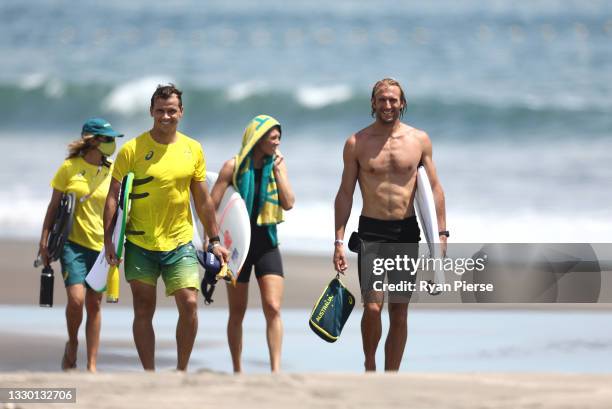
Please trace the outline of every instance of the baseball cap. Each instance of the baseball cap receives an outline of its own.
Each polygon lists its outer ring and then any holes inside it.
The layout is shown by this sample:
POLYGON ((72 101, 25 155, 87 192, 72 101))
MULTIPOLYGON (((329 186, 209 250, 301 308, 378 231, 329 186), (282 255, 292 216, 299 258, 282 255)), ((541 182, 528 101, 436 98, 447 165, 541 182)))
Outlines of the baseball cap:
POLYGON ((114 130, 109 122, 102 118, 95 117, 93 118, 89 118, 84 124, 82 130, 82 134, 88 134, 104 136, 113 137, 123 137, 124 135, 114 130))

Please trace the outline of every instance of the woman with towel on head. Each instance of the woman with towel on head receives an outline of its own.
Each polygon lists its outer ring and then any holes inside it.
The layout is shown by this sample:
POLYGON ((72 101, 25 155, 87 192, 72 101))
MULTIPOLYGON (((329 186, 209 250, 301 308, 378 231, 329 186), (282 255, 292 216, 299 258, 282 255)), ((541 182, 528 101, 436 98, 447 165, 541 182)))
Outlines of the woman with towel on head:
POLYGON ((283 210, 289 210, 293 207, 295 198, 287 176, 287 167, 283 156, 278 149, 281 139, 281 126, 277 120, 267 115, 259 115, 251 120, 244 132, 241 150, 235 157, 224 163, 211 194, 217 208, 228 186, 232 185, 245 201, 251 223, 251 240, 248 255, 240 273, 235 287, 228 285, 229 318, 227 332, 234 372, 241 372, 242 332, 242 324, 248 303, 248 286, 253 266, 260 291, 265 319, 271 371, 277 373, 280 369, 280 362, 283 330, 280 312, 284 285, 281 255, 278 247, 277 224, 283 221, 283 210))

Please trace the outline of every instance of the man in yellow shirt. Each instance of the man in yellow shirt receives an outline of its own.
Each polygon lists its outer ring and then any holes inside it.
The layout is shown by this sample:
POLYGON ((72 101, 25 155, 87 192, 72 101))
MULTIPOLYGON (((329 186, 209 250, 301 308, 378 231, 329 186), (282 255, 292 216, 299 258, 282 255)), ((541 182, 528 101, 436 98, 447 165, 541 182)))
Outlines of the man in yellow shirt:
POLYGON ((197 213, 205 228, 211 244, 211 251, 218 257, 227 262, 228 251, 220 244, 214 208, 205 181, 205 160, 201 145, 196 141, 177 131, 178 124, 183 115, 182 94, 173 84, 158 87, 151 99, 150 113, 154 120, 152 129, 126 143, 118 153, 104 212, 104 235, 107 260, 110 264, 117 264, 118 260, 112 244, 113 217, 117 209, 118 196, 123 178, 132 171, 137 179, 151 179, 133 188, 133 193, 145 196, 132 201, 125 252, 125 274, 133 293, 134 311, 133 333, 140 360, 145 370, 155 370, 155 338, 152 320, 156 305, 156 284, 160 274, 165 284, 167 296, 174 296, 179 313, 176 335, 178 356, 177 370, 186 370, 197 332, 197 293, 200 284, 197 259, 193 240, 193 229, 190 205, 190 192, 193 196, 197 213))

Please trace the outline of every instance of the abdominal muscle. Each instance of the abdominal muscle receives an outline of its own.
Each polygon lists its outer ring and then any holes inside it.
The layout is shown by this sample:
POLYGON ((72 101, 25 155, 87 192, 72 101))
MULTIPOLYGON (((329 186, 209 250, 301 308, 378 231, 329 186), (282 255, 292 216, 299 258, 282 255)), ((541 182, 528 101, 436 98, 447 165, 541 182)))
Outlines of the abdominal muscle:
POLYGON ((361 171, 358 180, 363 200, 362 215, 368 217, 383 220, 401 220, 415 215, 413 203, 414 201, 416 182, 416 173, 413 168, 412 172, 408 172, 403 174, 393 174, 389 173, 375 174, 361 171))

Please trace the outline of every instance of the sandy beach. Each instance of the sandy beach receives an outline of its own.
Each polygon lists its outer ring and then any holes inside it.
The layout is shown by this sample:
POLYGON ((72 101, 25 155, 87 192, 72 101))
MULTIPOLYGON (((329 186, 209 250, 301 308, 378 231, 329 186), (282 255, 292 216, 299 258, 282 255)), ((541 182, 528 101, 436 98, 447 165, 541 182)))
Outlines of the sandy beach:
MULTIPOLYGON (((133 409, 157 407, 198 408, 320 408, 386 408, 409 407, 422 409, 455 408, 511 409, 528 408, 576 408, 585 409, 608 408, 612 399, 612 375, 516 374, 377 374, 373 375, 316 373, 310 374, 254 375, 239 376, 211 373, 184 374, 178 373, 127 373, 90 375, 76 372, 63 374, 47 373, 30 373, 0 374, 0 384, 4 387, 16 388, 37 387, 63 387, 76 388, 76 404, 68 403, 53 405, 60 408, 88 407, 92 408, 128 407, 133 409)), ((41 403, 19 404, 5 403, 3 408, 40 408, 49 406, 41 403)))
MULTIPOLYGON (((158 373, 142 373, 128 329, 119 339, 109 335, 111 328, 103 330, 103 344, 98 359, 107 368, 94 376, 81 370, 69 373, 59 373, 59 361, 64 340, 61 329, 47 335, 41 330, 27 331, 27 323, 17 329, 4 324, 0 328, 0 349, 2 364, 0 387, 20 388, 33 387, 69 387, 77 389, 77 403, 56 404, 55 407, 85 407, 92 408, 115 407, 148 408, 155 406, 232 408, 236 407, 281 408, 286 406, 316 408, 321 407, 379 408, 405 406, 420 408, 608 408, 612 397, 612 375, 599 369, 595 373, 557 372, 543 364, 536 369, 524 369, 495 371, 501 360, 496 355, 488 358, 476 349, 473 353, 486 363, 491 362, 493 369, 448 371, 450 363, 439 366, 424 364, 431 372, 417 372, 412 365, 422 365, 411 355, 409 363, 399 374, 363 374, 357 369, 351 373, 331 371, 322 372, 300 369, 305 361, 296 359, 286 373, 275 375, 252 372, 238 376, 212 369, 200 358, 209 354, 221 354, 217 359, 229 362, 221 323, 216 326, 216 337, 211 337, 210 323, 212 311, 222 312, 226 306, 225 290, 220 286, 212 307, 200 307, 201 329, 194 349, 198 354, 186 375, 168 370, 175 365, 174 344, 170 330, 160 331, 157 347, 160 352, 156 358, 158 373)), ((39 311, 37 304, 39 271, 30 265, 37 246, 32 241, 0 241, 3 277, 10 277, 0 289, 0 304, 34 309, 28 313, 39 311)), ((285 254, 284 261, 287 274, 285 308, 296 311, 309 309, 327 281, 334 275, 326 257, 285 254)), ((296 355, 328 351, 328 358, 349 346, 354 348, 350 354, 357 366, 362 358, 359 351, 358 319, 362 312, 356 311, 348 334, 337 344, 327 345, 312 335, 295 334, 295 326, 307 328, 305 321, 287 322, 287 362, 296 355), (299 345, 289 343, 296 339, 305 341, 299 345)), ((522 311, 528 315, 538 311, 609 314, 610 304, 561 305, 445 304, 418 304, 410 306, 414 310, 444 314, 454 310, 522 311)), ((429 362, 437 356, 435 345, 422 347, 430 342, 411 338, 407 348, 411 354, 416 350, 426 352, 422 359, 429 362)), ((122 281, 120 308, 129 316, 131 301, 129 287, 122 281)), ((56 282, 54 314, 60 314, 65 302, 62 282, 56 282)), ((41 403, 0 403, 0 409, 48 407, 41 403)), ((350 272, 344 280, 357 293, 356 259, 352 261, 350 272)), ((162 295, 161 284, 158 305, 172 312, 173 300, 162 295)), ((249 302, 252 309, 259 310, 259 297, 253 285, 249 302)), ((251 364, 262 372, 268 370, 264 351, 262 360, 251 364)), ((80 339, 79 362, 81 369, 85 361, 84 339, 80 339)), ((602 338, 593 348, 605 353, 608 343, 602 338)), ((449 329, 464 338, 467 330, 449 329)), ((264 343, 264 333, 257 333, 256 342, 264 343)), ((262 321, 254 321, 256 327, 263 332, 262 321)), ((573 353, 562 350, 568 347, 561 345, 556 348, 563 353, 573 353)), ((501 354, 516 353, 501 349, 501 354)), ((331 357, 330 369, 336 364, 331 357)), ((116 307, 104 305, 108 311, 116 307)), ((530 359, 527 351, 524 359, 530 359)), ((5 317, 3 323, 11 322, 5 317)))

